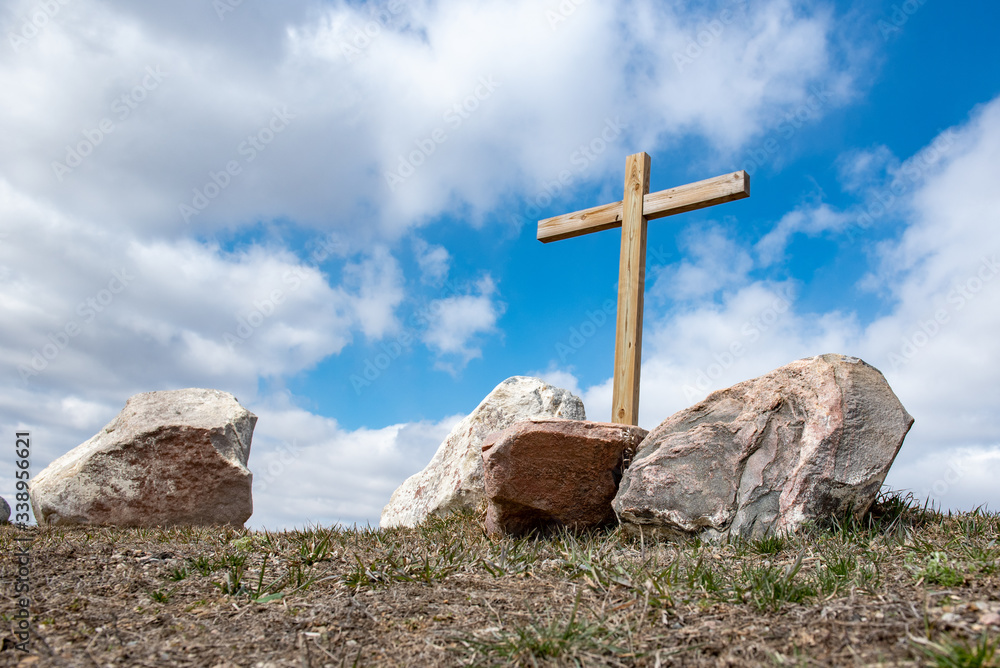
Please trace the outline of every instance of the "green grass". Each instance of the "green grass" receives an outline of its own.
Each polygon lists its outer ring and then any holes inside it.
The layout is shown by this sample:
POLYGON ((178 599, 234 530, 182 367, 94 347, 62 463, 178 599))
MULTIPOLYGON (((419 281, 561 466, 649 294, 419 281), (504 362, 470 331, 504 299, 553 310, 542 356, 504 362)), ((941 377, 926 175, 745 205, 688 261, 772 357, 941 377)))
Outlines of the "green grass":
POLYGON ((801 557, 788 567, 780 567, 766 562, 758 564, 750 564, 743 567, 739 583, 735 585, 739 599, 752 603, 757 609, 778 612, 786 603, 803 603, 816 595, 816 589, 807 578, 798 578, 802 564, 801 557))
POLYGON ((759 555, 774 555, 779 553, 784 550, 788 542, 787 538, 783 535, 779 534, 770 534, 750 542, 750 549, 755 553, 759 555))
POLYGON ((418 555, 410 555, 393 548, 381 556, 369 561, 356 557, 356 562, 345 580, 345 584, 354 589, 365 587, 378 587, 400 582, 411 582, 429 585, 443 580, 463 567, 465 554, 453 544, 432 549, 429 545, 418 555))
MULTIPOLYGON (((881 648, 889 658, 940 666, 996 666, 996 632, 991 630, 976 641, 973 634, 939 622, 947 606, 976 623, 956 602, 994 601, 1000 560, 1000 515, 980 509, 966 514, 940 514, 907 496, 884 494, 868 514, 808 527, 795 534, 769 534, 749 540, 667 542, 631 535, 619 528, 580 533, 562 531, 543 536, 495 539, 484 534, 479 513, 469 512, 430 520, 416 529, 316 527, 286 532, 251 532, 229 528, 176 528, 139 531, 102 528, 37 530, 36 549, 75 542, 93 555, 113 555, 127 567, 134 567, 137 556, 169 550, 176 560, 164 566, 143 565, 148 579, 138 588, 135 608, 179 611, 220 605, 253 611, 258 604, 282 600, 270 611, 308 609, 320 602, 393 600, 427 613, 406 612, 417 629, 429 628, 439 616, 481 614, 490 599, 489 623, 438 631, 432 642, 448 649, 456 664, 585 665, 655 665, 657 655, 665 664, 698 654, 700 646, 743 620, 763 626, 802 621, 807 632, 826 608, 840 630, 867 626, 852 615, 854 606, 867 607, 868 620, 887 600, 908 602, 903 611, 910 627, 881 648), (703 613, 722 625, 689 642, 683 634, 703 613), (463 612, 451 612, 457 598, 465 598, 463 612), (906 641, 910 633, 921 633, 922 641, 906 641)), ((809 641, 789 636, 786 644, 763 655, 737 658, 734 663, 808 663, 809 641)), ((74 593, 59 605, 67 614, 86 615, 88 602, 74 593)), ((692 660, 713 665, 729 659, 714 653, 692 660)), ((353 604, 348 611, 376 624, 353 604)), ((868 654, 863 663, 879 663, 882 658, 868 654)), ((9 544, 11 533, 0 533, 9 544)))
POLYGON ((221 569, 223 572, 223 579, 215 584, 224 594, 235 596, 248 592, 243 582, 247 571, 248 554, 227 554, 222 557, 220 561, 221 569))
POLYGON ((570 614, 565 620, 554 618, 547 622, 537 620, 521 625, 515 625, 509 630, 494 632, 496 638, 488 639, 469 637, 461 639, 461 644, 473 651, 473 665, 496 663, 498 659, 523 665, 535 664, 536 660, 563 659, 573 664, 580 653, 594 651, 604 654, 622 653, 623 649, 615 645, 608 630, 597 623, 583 621, 578 618, 580 599, 578 595, 570 614))
POLYGON ((172 593, 171 591, 165 591, 161 589, 149 593, 150 598, 155 602, 160 603, 169 603, 172 593))
POLYGON ((962 585, 966 579, 954 560, 946 551, 937 550, 926 553, 921 557, 912 558, 910 569, 920 580, 929 584, 947 587, 956 587, 962 585))
POLYGON ((190 565, 203 576, 209 576, 215 569, 215 564, 209 557, 203 556, 199 556, 191 560, 190 565))
POLYGON ((929 661, 932 665, 941 668, 985 668, 997 665, 994 659, 996 655, 997 643, 996 639, 990 640, 985 632, 976 642, 946 640, 940 643, 926 642, 918 646, 921 652, 929 661))

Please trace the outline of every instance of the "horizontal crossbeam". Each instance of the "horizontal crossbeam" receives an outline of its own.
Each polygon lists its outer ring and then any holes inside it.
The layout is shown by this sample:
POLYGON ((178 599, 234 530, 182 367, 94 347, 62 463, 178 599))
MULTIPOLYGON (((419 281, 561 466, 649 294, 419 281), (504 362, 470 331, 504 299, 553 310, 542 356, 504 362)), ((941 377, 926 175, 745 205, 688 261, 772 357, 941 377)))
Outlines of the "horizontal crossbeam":
MULTIPOLYGON (((643 199, 643 215, 649 220, 665 217, 749 197, 750 193, 750 177, 744 170, 646 195, 643 199)), ((622 227, 623 201, 613 203, 539 221, 537 237, 540 242, 547 243, 608 229, 622 227)))

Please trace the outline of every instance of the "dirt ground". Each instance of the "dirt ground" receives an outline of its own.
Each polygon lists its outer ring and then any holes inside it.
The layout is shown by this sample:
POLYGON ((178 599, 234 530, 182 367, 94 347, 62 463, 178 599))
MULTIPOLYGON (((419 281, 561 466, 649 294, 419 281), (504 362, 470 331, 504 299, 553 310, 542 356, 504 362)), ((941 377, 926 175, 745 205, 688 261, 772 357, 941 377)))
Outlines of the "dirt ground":
POLYGON ((489 540, 475 514, 459 516, 415 530, 324 530, 272 533, 213 528, 147 529, 0 527, 3 585, 0 666, 177 666, 226 667, 398 665, 417 666, 496 665, 725 666, 766 665, 998 665, 995 652, 1000 631, 1000 516, 986 512, 948 517, 902 505, 896 499, 862 524, 726 545, 651 543, 614 530, 581 536, 563 534, 542 538, 489 540), (30 538, 31 636, 27 653, 17 648, 16 539, 30 538))

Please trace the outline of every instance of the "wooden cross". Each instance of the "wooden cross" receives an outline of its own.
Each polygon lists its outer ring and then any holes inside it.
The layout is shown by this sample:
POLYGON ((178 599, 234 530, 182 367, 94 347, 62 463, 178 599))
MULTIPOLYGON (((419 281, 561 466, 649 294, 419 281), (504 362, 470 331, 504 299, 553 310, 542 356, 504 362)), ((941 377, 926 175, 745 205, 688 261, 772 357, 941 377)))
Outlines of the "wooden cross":
POLYGON ((614 369, 612 423, 638 425, 638 414, 647 229, 647 221, 749 197, 750 193, 749 174, 741 171, 650 194, 649 189, 651 159, 645 152, 627 157, 624 200, 618 202, 539 221, 537 237, 543 244, 608 229, 622 227, 620 266, 618 293, 616 345, 614 369))

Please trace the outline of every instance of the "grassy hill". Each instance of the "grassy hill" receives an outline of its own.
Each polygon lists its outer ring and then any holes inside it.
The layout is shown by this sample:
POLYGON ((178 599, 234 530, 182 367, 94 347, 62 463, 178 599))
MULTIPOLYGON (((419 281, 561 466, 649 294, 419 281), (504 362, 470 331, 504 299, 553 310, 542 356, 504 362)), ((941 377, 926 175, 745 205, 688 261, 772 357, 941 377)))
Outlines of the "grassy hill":
POLYGON ((963 514, 942 514, 890 493, 862 521, 749 542, 671 544, 631 538, 618 529, 578 536, 563 534, 540 538, 492 540, 484 535, 479 516, 472 513, 434 521, 416 530, 326 529, 273 533, 225 529, 0 528, 0 551, 12 555, 17 537, 31 536, 31 605, 33 636, 28 655, 13 648, 15 562, 4 558, 0 666, 294 666, 298 668, 353 665, 608 665, 612 666, 873 665, 996 666, 1000 619, 1000 514, 980 510, 963 514))

